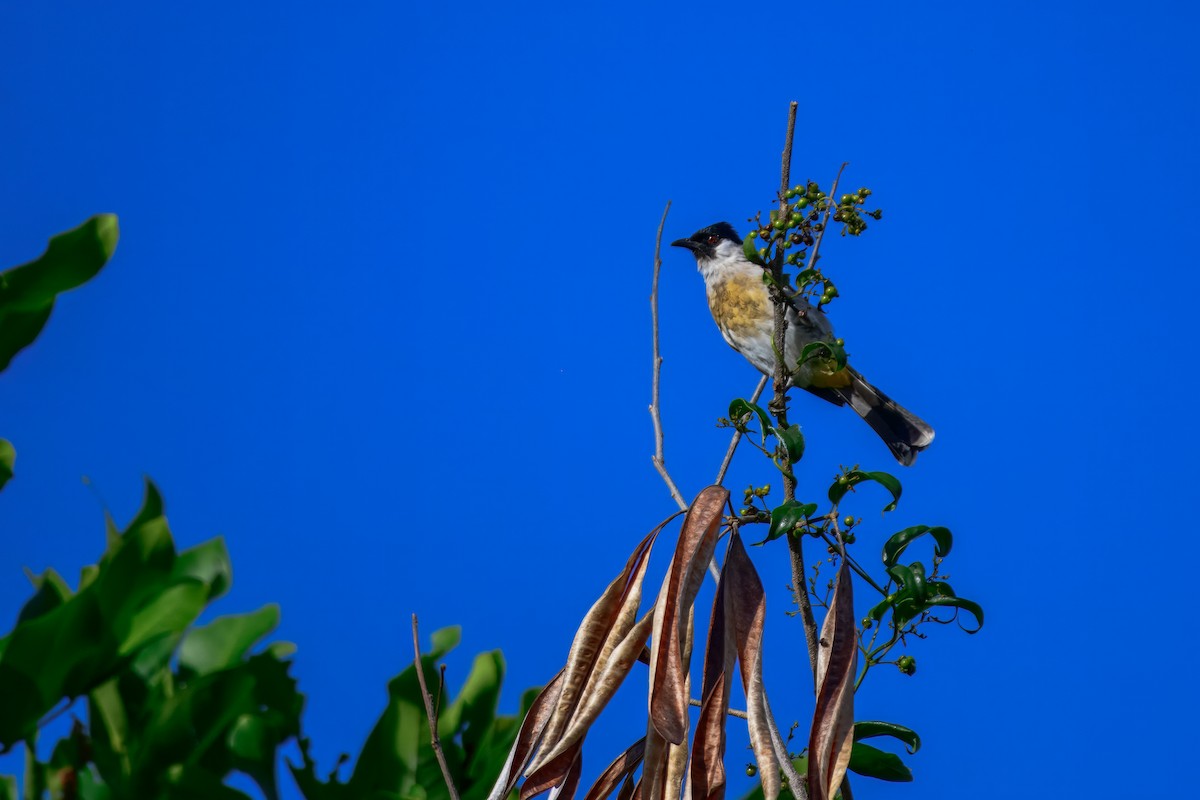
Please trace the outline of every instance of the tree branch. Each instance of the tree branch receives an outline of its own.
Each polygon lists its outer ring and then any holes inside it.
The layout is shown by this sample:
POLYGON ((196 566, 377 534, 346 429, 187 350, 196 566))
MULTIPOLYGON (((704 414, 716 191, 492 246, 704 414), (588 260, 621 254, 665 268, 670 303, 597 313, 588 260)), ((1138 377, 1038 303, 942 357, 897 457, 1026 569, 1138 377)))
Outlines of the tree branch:
MULTIPOLYGON (((737 448, 740 442, 742 435, 742 431, 735 431, 714 483, 717 485, 721 485, 737 448)), ((749 402, 752 404, 756 404, 765 388, 769 376, 763 375, 749 402)))
POLYGON ((817 261, 819 249, 833 209, 836 205, 835 197, 838 185, 843 171, 849 162, 843 162, 831 187, 822 224, 821 229, 818 233, 807 264, 807 268, 813 268, 817 261))
POLYGON ((431 739, 431 744, 440 768, 450 796, 450 800, 459 800, 459 796, 440 744, 438 733, 437 717, 424 675, 419 642, 417 614, 413 613, 412 618, 412 627, 413 643, 415 656, 414 663, 430 729, 431 739))
MULTIPOLYGON (((773 388, 773 398, 769 406, 781 428, 787 428, 787 391, 790 387, 791 370, 786 362, 787 316, 788 307, 783 268, 784 255, 781 247, 776 250, 770 269, 773 280, 771 290, 774 307, 774 343, 777 356, 773 388)), ((788 533, 787 538, 793 582, 793 595, 802 619, 807 649, 815 687, 818 638, 811 602, 807 592, 806 575, 802 545, 802 538, 788 533)), ((789 109, 789 115, 781 167, 780 214, 786 213, 787 201, 785 195, 789 188, 791 156, 798 102, 791 102, 789 109)), ((785 502, 795 500, 796 481, 787 452, 783 454, 784 471, 783 478, 785 502)), ((819 244, 819 237, 814 246, 813 257, 819 244)))
MULTIPOLYGON (((744 720, 748 720, 747 712, 737 709, 731 708, 727 708, 726 715, 744 720)), ((698 708, 703 708, 703 704, 699 699, 693 698, 689 698, 688 701, 689 705, 698 708)))
POLYGON ((653 464, 666 484, 671 495, 681 510, 686 510, 688 506, 682 494, 666 469, 664 453, 664 436, 661 419, 660 406, 660 376, 662 361, 659 348, 658 296, 658 285, 661 266, 661 243, 663 231, 671 203, 668 199, 657 233, 655 248, 652 287, 650 298, 652 323, 653 360, 652 401, 649 408, 654 428, 655 440, 655 452, 652 458, 653 464))

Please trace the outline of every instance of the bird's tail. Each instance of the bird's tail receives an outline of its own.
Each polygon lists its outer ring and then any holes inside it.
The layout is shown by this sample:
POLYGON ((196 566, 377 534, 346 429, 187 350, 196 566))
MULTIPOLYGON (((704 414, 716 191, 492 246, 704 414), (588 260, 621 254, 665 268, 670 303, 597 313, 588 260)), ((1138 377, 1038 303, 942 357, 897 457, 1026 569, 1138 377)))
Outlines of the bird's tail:
POLYGON ((907 466, 913 465, 918 453, 930 445, 935 434, 931 426, 898 404, 866 380, 862 375, 852 368, 846 367, 852 377, 849 386, 836 390, 840 397, 854 409, 884 441, 900 464, 907 466))

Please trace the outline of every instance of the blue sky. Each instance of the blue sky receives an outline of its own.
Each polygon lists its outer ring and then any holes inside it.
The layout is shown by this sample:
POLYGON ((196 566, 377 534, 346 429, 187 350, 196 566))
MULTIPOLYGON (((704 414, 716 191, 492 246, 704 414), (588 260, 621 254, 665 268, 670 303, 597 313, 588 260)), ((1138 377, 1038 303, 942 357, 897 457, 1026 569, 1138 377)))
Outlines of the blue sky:
MULTIPOLYGON (((236 580, 219 613, 280 603, 320 764, 357 749, 385 702, 385 682, 409 661, 408 614, 420 613, 424 630, 460 623, 465 631, 448 679, 464 676, 471 652, 502 647, 509 663, 505 706, 558 669, 576 623, 646 530, 674 508, 651 465, 649 295, 655 227, 669 198, 668 242, 722 218, 739 224, 773 200, 788 100, 802 101, 792 176, 828 182, 845 159, 849 184, 870 186, 886 215, 859 241, 826 241, 823 264, 842 292, 831 313, 860 371, 938 428, 936 444, 904 473, 851 413, 798 397, 792 411, 809 436, 799 493, 817 499, 841 462, 897 471, 905 485, 901 508, 881 521, 875 496, 862 495, 864 553, 910 523, 947 524, 958 537, 949 565, 957 590, 985 604, 989 623, 977 637, 946 628, 915 647, 916 677, 881 669, 859 697, 859 716, 907 723, 925 738, 908 786, 856 782, 856 798, 1009 797, 1015 786, 1088 797, 1178 795, 1197 691, 1189 668, 1197 649, 1178 621, 1192 603, 1196 458, 1194 321, 1197 134, 1195 10, 1184 2, 729 6, 705 3, 503 5, 212 3, 165 7, 117 2, 10 4, 0 11, 0 265, 33 259, 51 235, 99 211, 119 213, 123 235, 115 258, 95 282, 61 299, 43 337, 0 378, 0 432, 18 447, 17 477, 0 496, 0 615, 12 617, 29 590, 21 566, 73 575, 103 550, 102 510, 84 475, 122 521, 137 509, 143 474, 159 482, 179 545, 226 536, 236 580)), ((687 495, 711 482, 729 437, 712 424, 758 377, 718 336, 690 255, 666 251, 660 288, 667 464, 687 495)), ((781 545, 751 552, 770 592, 767 683, 780 716, 807 717, 799 625, 786 615, 786 553, 781 545)), ((643 699, 625 697, 586 755, 593 771, 637 736, 643 699)), ((768 469, 747 450, 736 460, 729 486, 771 481, 768 469)))

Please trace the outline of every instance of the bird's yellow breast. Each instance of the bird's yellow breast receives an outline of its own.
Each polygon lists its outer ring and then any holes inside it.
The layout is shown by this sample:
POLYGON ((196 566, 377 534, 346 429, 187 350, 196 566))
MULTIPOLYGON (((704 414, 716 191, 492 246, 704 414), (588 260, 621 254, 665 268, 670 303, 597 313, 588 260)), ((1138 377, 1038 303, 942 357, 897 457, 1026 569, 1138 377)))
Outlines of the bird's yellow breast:
POLYGON ((713 281, 708 288, 707 296, 711 312, 722 332, 733 334, 748 333, 773 319, 773 313, 767 289, 760 275, 736 275, 722 281, 713 281))

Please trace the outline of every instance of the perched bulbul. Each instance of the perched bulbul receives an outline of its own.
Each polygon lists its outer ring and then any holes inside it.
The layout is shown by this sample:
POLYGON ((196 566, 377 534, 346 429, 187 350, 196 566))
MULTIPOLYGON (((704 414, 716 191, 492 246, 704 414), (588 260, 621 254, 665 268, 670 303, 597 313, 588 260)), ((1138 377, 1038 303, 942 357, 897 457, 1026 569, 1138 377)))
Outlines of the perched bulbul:
MULTIPOLYGON (((746 358, 761 372, 769 376, 774 375, 776 360, 774 348, 774 307, 763 279, 763 268, 745 258, 741 239, 730 223, 720 222, 702 229, 688 238, 674 241, 671 245, 691 249, 704 280, 710 310, 726 342, 746 358)), ((900 463, 906 466, 913 464, 918 453, 932 442, 935 432, 928 424, 890 399, 849 366, 836 371, 810 361, 799 368, 795 367, 805 346, 813 341, 833 341, 833 328, 824 312, 799 296, 793 295, 786 334, 785 361, 793 370, 791 382, 830 402, 840 405, 850 405, 882 439, 900 463)))

